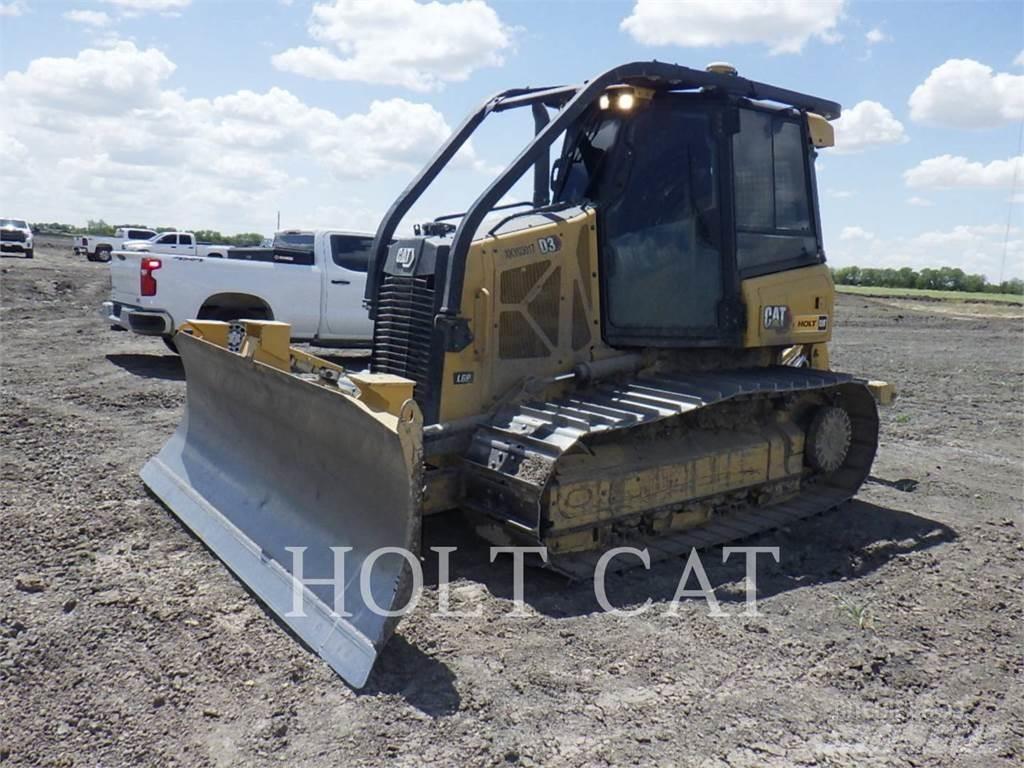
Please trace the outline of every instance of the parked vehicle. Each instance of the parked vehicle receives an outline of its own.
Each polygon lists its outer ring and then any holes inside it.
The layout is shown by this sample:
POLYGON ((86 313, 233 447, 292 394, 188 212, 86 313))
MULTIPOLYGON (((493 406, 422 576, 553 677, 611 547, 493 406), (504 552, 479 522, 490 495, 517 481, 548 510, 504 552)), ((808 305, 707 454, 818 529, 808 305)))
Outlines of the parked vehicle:
POLYGON ((283 260, 283 255, 291 251, 300 251, 313 252, 316 230, 296 230, 292 229, 277 231, 273 238, 264 239, 260 246, 244 246, 232 248, 227 257, 233 259, 260 260, 268 261, 283 260))
POLYGON ((122 248, 126 242, 151 239, 159 234, 154 230, 142 228, 118 228, 113 236, 91 235, 75 236, 73 243, 73 252, 77 255, 85 255, 89 261, 109 262, 113 252, 122 248))
POLYGON ((166 232, 155 235, 147 240, 138 240, 125 243, 124 250, 158 254, 179 255, 187 255, 216 258, 225 258, 232 247, 230 244, 221 244, 198 242, 194 234, 190 232, 166 232))
POLYGON ((133 249, 116 251, 111 264, 112 299, 103 303, 103 315, 114 328, 160 337, 174 350, 172 336, 179 325, 188 319, 212 319, 228 321, 241 318, 279 320, 291 324, 293 339, 328 344, 362 345, 371 342, 372 326, 362 302, 372 234, 338 230, 321 230, 307 233, 312 239, 312 247, 279 247, 269 250, 269 256, 247 259, 146 252, 133 249))
POLYGON ((0 218, 0 251, 17 251, 22 253, 25 258, 34 258, 33 234, 26 220, 9 218, 0 218))

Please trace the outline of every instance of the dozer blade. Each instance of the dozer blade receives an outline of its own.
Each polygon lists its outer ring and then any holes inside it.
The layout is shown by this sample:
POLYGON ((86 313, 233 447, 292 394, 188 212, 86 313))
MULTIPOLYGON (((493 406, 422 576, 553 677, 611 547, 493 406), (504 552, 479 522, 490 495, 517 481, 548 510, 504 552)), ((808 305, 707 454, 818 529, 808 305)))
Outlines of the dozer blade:
POLYGON ((375 410, 336 388, 309 381, 183 332, 175 336, 187 378, 187 406, 183 421, 159 454, 147 463, 140 474, 151 490, 279 617, 353 687, 362 688, 381 649, 399 620, 379 613, 404 607, 412 591, 410 565, 396 553, 382 555, 373 563, 369 585, 372 605, 361 595, 361 568, 373 551, 396 546, 417 555, 420 541, 422 469, 422 419, 414 403, 406 402, 398 416, 375 410))

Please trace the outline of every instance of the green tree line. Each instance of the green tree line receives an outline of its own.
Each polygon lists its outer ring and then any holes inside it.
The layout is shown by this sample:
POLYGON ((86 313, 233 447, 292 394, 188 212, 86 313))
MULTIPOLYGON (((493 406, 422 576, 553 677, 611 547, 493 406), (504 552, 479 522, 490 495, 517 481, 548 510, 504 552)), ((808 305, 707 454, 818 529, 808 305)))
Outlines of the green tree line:
MULTIPOLYGON (((38 222, 30 224, 32 230, 39 233, 72 235, 77 234, 89 234, 105 236, 113 236, 117 228, 137 228, 152 229, 158 232, 175 231, 179 228, 166 226, 152 227, 141 224, 109 224, 102 219, 98 220, 88 220, 84 228, 73 225, 56 222, 38 222)), ((203 242, 212 242, 238 246, 258 246, 264 237, 258 233, 243 233, 232 235, 226 235, 214 230, 182 230, 193 231, 198 241, 203 242)))
POLYGON ((989 283, 983 274, 966 274, 961 268, 942 267, 934 269, 928 268, 917 270, 907 267, 898 269, 888 268, 866 268, 851 266, 831 270, 835 284, 857 286, 941 290, 963 292, 1024 294, 1024 281, 1017 279, 995 283, 989 283))

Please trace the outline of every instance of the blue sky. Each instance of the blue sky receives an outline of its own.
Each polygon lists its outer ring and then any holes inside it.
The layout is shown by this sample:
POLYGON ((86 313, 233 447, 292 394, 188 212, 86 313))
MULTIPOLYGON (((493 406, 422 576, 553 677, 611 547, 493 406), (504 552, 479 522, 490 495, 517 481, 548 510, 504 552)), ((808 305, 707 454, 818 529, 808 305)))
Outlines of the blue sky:
MULTIPOLYGON (((512 86, 575 82, 622 61, 657 58, 698 67, 726 59, 747 76, 840 101, 848 113, 838 127, 838 148, 821 153, 819 179, 827 252, 832 263, 890 266, 950 264, 991 276, 1024 276, 1024 167, 1013 181, 1024 111, 1024 3, 755 2, 510 2, 475 0, 454 3, 378 2, 215 2, 203 0, 105 0, 99 1, 1 0, 0 10, 0 145, 18 182, 0 192, 5 215, 80 223, 90 218, 237 231, 272 231, 276 210, 285 224, 370 228, 415 170, 465 113, 490 93, 512 86)), ((529 126, 515 118, 499 117, 415 213, 418 218, 461 209, 519 147, 529 126)))

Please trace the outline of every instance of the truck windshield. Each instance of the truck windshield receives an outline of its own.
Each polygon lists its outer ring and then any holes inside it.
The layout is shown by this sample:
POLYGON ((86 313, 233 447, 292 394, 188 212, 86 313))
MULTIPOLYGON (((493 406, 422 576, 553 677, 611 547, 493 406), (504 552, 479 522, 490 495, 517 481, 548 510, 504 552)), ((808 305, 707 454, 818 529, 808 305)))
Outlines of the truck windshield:
POLYGON ((0 226, 6 226, 20 228, 27 228, 27 224, 24 220, 10 219, 0 219, 0 226))

